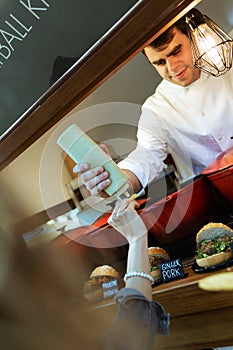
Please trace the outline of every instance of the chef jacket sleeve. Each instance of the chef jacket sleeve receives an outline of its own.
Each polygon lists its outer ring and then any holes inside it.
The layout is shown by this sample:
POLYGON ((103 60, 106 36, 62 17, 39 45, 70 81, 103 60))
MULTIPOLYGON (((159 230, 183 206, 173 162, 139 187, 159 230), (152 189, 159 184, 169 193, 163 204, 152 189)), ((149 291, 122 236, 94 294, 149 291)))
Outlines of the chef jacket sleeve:
POLYGON ((138 124, 137 139, 137 145, 135 149, 124 159, 120 162, 118 164, 121 169, 126 169, 132 171, 137 177, 143 187, 144 187, 153 180, 159 177, 164 167, 164 161, 167 155, 167 141, 166 136, 164 133, 164 129, 161 127, 159 118, 155 114, 154 112, 144 107, 138 124))

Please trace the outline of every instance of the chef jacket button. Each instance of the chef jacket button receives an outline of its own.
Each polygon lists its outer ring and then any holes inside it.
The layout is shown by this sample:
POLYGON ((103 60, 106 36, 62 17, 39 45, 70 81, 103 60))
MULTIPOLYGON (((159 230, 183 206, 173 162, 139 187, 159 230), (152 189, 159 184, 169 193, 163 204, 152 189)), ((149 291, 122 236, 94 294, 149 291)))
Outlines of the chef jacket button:
POLYGON ((222 140, 222 136, 218 136, 218 140, 221 141, 222 140))

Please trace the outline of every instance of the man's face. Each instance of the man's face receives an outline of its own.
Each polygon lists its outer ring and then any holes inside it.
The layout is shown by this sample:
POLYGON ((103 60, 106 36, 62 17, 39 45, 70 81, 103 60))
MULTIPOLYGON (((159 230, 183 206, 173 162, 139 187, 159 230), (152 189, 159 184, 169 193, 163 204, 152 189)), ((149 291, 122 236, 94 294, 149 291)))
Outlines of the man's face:
POLYGON ((200 77, 200 70, 193 65, 192 53, 189 40, 187 36, 177 29, 175 27, 173 30, 175 34, 171 42, 160 47, 156 49, 148 46, 144 49, 144 51, 148 59, 158 72, 161 77, 175 84, 182 86, 187 86, 196 80, 200 77))

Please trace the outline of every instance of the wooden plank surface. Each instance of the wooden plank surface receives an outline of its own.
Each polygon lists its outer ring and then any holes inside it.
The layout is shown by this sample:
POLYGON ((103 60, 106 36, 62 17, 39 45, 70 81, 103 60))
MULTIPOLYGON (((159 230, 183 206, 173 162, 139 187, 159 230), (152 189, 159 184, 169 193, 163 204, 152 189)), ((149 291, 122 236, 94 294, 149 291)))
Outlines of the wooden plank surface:
MULTIPOLYGON (((233 291, 227 292, 210 292, 202 290, 198 287, 198 281, 202 278, 206 276, 228 271, 233 273, 233 266, 213 272, 207 273, 196 273, 189 267, 185 268, 186 278, 167 283, 161 284, 153 288, 153 299, 161 303, 165 308, 167 312, 171 313, 171 320, 170 335, 166 336, 158 336, 156 342, 155 349, 160 349, 167 350, 172 349, 177 350, 200 349, 233 345, 233 333, 232 329, 233 323, 233 291)), ((107 321, 106 328, 117 310, 113 300, 101 302, 90 307, 90 312, 98 312, 102 319, 107 321)), ((94 332, 104 332, 103 327, 101 330, 97 327, 94 332)))

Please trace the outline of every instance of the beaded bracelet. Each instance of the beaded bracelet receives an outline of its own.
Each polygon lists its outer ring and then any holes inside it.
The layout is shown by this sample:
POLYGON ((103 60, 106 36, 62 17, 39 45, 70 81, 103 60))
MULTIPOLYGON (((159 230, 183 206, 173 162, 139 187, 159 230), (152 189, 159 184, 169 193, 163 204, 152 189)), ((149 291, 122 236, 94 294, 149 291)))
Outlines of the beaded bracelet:
POLYGON ((139 271, 134 271, 136 272, 130 272, 126 274, 125 274, 124 278, 124 282, 126 282, 129 278, 134 277, 140 277, 145 278, 151 281, 152 285, 154 282, 154 281, 153 277, 149 274, 139 271))

